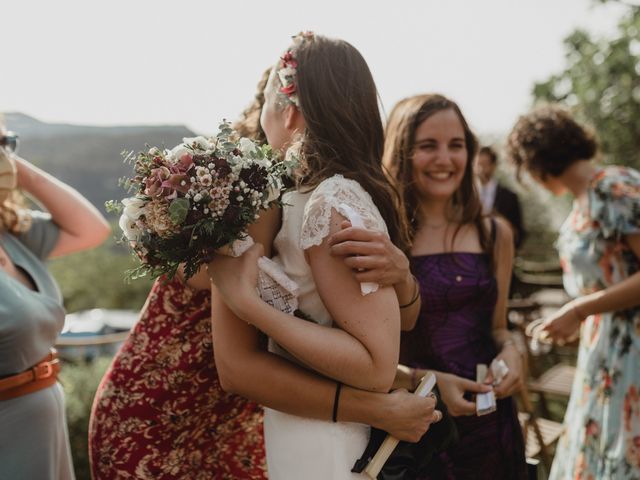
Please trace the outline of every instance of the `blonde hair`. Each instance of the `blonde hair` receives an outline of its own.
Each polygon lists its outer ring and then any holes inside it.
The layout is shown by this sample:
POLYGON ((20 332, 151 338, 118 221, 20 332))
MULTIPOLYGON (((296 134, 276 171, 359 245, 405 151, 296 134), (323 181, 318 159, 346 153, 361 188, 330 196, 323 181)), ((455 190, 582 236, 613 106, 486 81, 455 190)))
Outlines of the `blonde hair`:
MULTIPOLYGON (((14 188, 8 188, 4 191, 0 192, 0 232, 4 231, 8 231, 12 233, 21 233, 27 231, 31 225, 31 217, 24 205, 24 197, 14 188)), ((8 154, 4 149, 0 147, 0 163, 5 162, 9 162, 8 154)))

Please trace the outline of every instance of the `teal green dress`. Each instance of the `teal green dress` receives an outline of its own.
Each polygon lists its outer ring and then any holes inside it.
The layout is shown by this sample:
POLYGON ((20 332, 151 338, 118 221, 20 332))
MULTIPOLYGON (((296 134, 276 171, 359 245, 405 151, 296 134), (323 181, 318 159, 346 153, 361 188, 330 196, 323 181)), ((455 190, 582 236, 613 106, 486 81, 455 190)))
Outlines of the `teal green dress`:
MULTIPOLYGON (((577 365, 577 372, 564 422, 566 430, 558 445, 550 476, 550 480, 605 479, 627 480, 640 479, 640 306, 629 309, 593 315, 587 318, 582 325, 577 365)), ((577 203, 561 228, 557 244, 564 273, 564 287, 572 297, 579 297, 611 286, 640 271, 640 262, 625 242, 624 235, 640 234, 640 173, 632 169, 617 167, 609 167, 598 170, 588 188, 589 211, 582 212, 577 203)))
MULTIPOLYGON (((0 244, 5 250, 14 264, 30 277, 37 290, 31 290, 0 269, 0 377, 8 376, 28 369, 47 355, 63 326, 65 314, 59 289, 43 263, 57 242, 59 231, 48 215, 33 211, 33 224, 29 231, 19 236, 4 232, 0 234, 0 244)), ((0 400, 0 480, 32 479, 37 480, 66 480, 74 478, 65 416, 63 393, 59 383, 50 387, 19 397, 7 400, 0 400)))

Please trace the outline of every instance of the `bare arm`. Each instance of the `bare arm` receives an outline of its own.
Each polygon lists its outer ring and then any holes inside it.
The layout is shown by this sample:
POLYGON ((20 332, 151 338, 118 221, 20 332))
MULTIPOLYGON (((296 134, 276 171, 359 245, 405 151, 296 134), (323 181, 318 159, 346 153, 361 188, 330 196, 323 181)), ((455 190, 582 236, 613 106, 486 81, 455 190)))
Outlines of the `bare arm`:
POLYGON ((18 186, 34 197, 47 209, 56 225, 60 228, 60 234, 57 242, 50 255, 52 257, 60 256, 95 247, 102 243, 108 236, 110 232, 110 227, 100 212, 86 199, 74 189, 23 159, 14 155, 18 172, 18 186))
MULTIPOLYGON (((331 420, 336 386, 336 382, 316 374, 275 355, 261 349, 258 340, 257 330, 235 316, 217 294, 214 287, 212 306, 214 349, 216 366, 223 389, 243 396, 271 408, 295 415, 327 421, 331 420)), ((401 390, 388 394, 363 391, 345 385, 342 390, 337 417, 339 421, 365 423, 389 432, 398 438, 409 441, 417 441, 428 428, 429 424, 437 418, 434 412, 435 403, 434 399, 418 397, 401 390)))
MULTIPOLYGON (((494 248, 494 254, 496 262, 496 279, 498 290, 498 294, 493 317, 493 336, 500 351, 496 358, 504 361, 509 369, 508 373, 496 387, 495 392, 497 398, 502 398, 510 396, 519 391, 522 378, 522 366, 521 355, 517 348, 507 327, 507 303, 513 265, 514 249, 513 233, 511 228, 505 220, 498 217, 496 221, 496 242, 494 248)), ((493 381, 490 374, 486 382, 493 381)))
MULTIPOLYGON (((212 299, 213 340, 216 365, 222 386, 225 390, 239 394, 272 408, 296 415, 325 420, 331 419, 336 383, 266 351, 261 348, 256 329, 234 315, 214 288, 212 299)), ((339 403, 338 420, 365 423, 390 432, 399 438, 409 441, 417 441, 427 429, 434 418, 435 400, 428 398, 420 398, 401 390, 388 394, 371 393, 344 386, 339 403)), ((278 216, 273 214, 263 214, 251 233, 255 240, 263 242, 269 247, 278 227, 278 216)))
POLYGON ((409 261, 406 255, 392 243, 388 236, 382 233, 351 226, 350 222, 346 221, 341 224, 342 229, 333 234, 329 239, 330 251, 332 255, 343 258, 344 263, 351 268, 354 278, 360 282, 373 282, 382 285, 393 285, 400 306, 407 305, 400 310, 401 318, 401 329, 406 331, 414 329, 421 307, 421 300, 416 281, 411 273, 409 261), (417 292, 418 296, 416 301, 412 302, 417 292))
MULTIPOLYGON (((392 383, 399 353, 399 314, 395 292, 389 287, 383 287, 373 294, 362 296, 359 283, 354 280, 349 269, 341 260, 330 255, 326 239, 321 245, 312 247, 307 251, 309 264, 319 293, 332 318, 340 328, 331 328, 304 321, 275 309, 263 302, 255 292, 256 262, 260 253, 257 249, 251 250, 240 258, 217 258, 212 264, 214 282, 221 291, 228 305, 237 315, 260 329, 276 341, 291 354, 318 372, 355 387, 376 391, 387 391, 392 383)), ((335 212, 332 217, 331 231, 337 231, 342 217, 335 212)))
MULTIPOLYGON (((556 341, 563 341, 570 339, 576 335, 582 321, 588 316, 600 313, 628 309, 640 305, 640 272, 637 272, 616 284, 602 290, 575 299, 566 304, 551 316, 545 319, 542 329, 544 333, 556 341)), ((640 233, 624 237, 627 244, 636 257, 640 259, 640 233)))

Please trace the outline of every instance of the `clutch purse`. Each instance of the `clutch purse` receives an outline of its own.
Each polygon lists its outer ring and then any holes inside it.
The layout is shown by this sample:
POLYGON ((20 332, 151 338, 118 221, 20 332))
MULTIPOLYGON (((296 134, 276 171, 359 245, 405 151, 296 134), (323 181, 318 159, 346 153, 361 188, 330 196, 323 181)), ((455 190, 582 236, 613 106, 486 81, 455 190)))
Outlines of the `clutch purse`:
MULTIPOLYGON (((414 480, 424 474, 434 475, 435 462, 431 462, 437 454, 453 446, 458 440, 458 432, 454 421, 440 397, 437 387, 433 387, 436 394, 437 402, 436 409, 441 410, 443 417, 439 422, 431 425, 429 429, 417 443, 400 441, 376 477, 377 480, 414 480)), ((388 433, 384 431, 372 428, 369 442, 361 458, 357 460, 352 470, 356 474, 364 471, 371 460, 382 444, 388 433)))
POLYGON ((0 201, 4 201, 17 186, 17 171, 15 163, 11 156, 2 149, 0 149, 0 201))

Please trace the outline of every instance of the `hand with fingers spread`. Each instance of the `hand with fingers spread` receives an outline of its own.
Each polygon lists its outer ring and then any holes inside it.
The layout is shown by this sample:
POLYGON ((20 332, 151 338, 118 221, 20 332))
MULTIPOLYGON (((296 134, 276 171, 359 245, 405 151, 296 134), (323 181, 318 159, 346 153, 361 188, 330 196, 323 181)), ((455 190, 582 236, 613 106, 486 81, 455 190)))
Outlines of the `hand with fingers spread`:
POLYGON ((352 227, 350 222, 344 221, 341 225, 342 229, 331 236, 329 242, 331 255, 344 257, 345 264, 353 270, 354 277, 360 282, 370 282, 377 283, 383 286, 394 285, 410 277, 409 261, 404 253, 392 243, 388 236, 384 233, 360 228, 352 227))
POLYGON ((450 414, 455 417, 472 415, 476 415, 476 406, 475 402, 469 401, 464 398, 465 393, 484 393, 492 390, 491 386, 460 377, 453 374, 438 372, 437 377, 438 386, 442 399, 446 405, 450 414))

